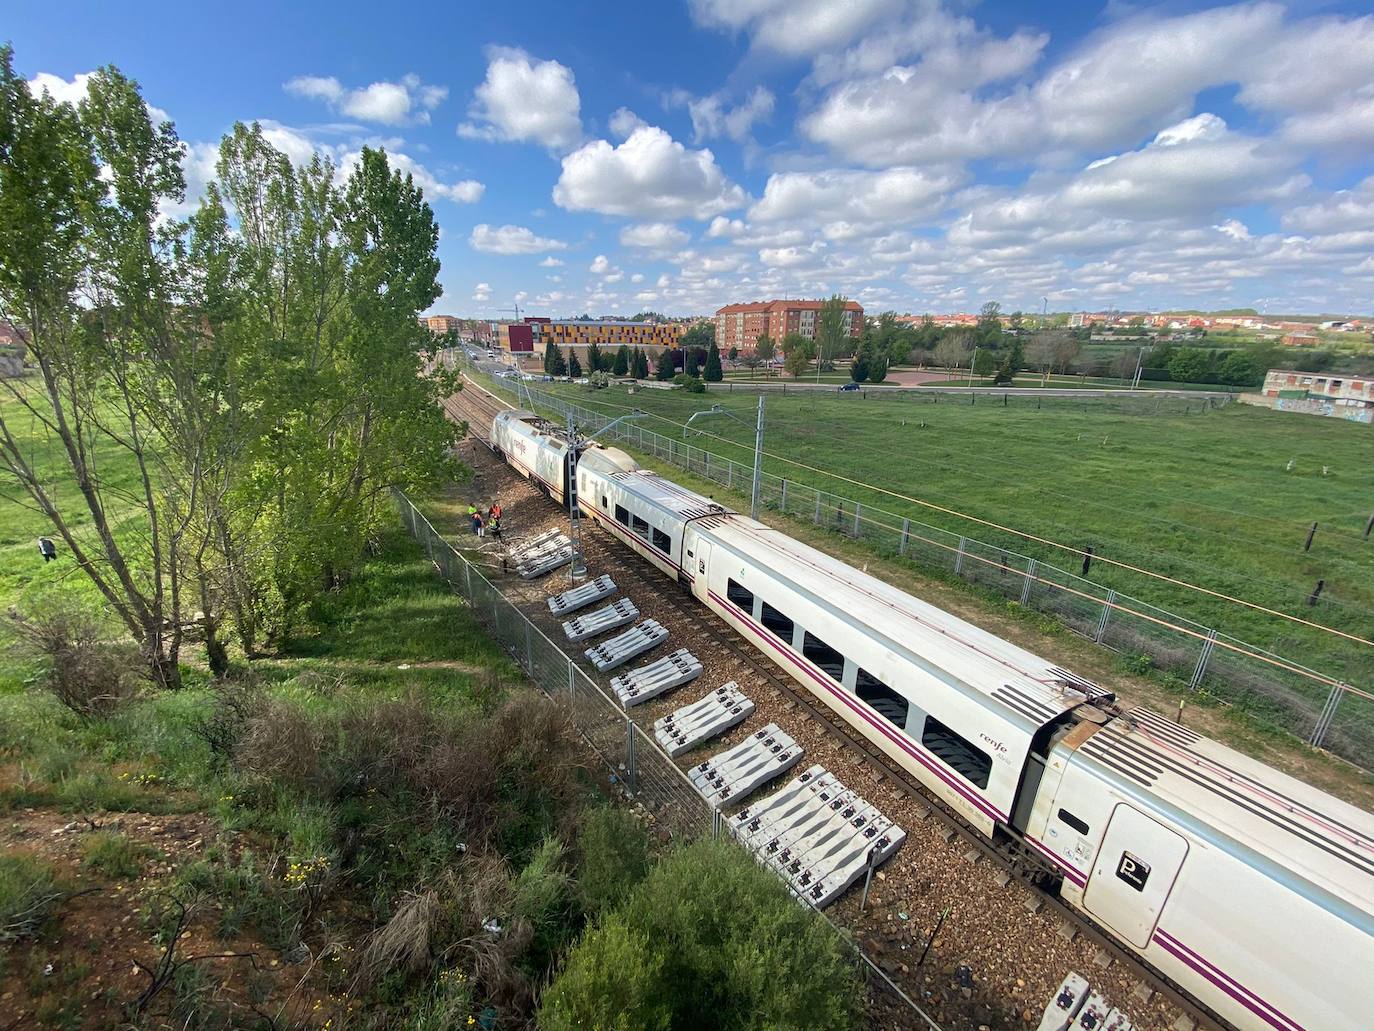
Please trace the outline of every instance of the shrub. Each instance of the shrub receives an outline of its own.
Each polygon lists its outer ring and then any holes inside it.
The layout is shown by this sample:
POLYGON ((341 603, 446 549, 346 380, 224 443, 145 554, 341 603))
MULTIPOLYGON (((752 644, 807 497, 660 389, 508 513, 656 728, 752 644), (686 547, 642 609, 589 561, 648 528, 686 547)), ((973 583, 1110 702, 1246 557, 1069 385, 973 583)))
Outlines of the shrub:
POLYGON ((539 1025, 551 1031, 590 1027, 613 1029, 710 1027, 714 1029, 853 1027, 859 1010, 859 984, 845 945, 820 917, 801 908, 777 879, 729 842, 700 842, 679 850, 657 864, 621 907, 609 913, 581 940, 544 996, 539 1025))
POLYGON ((41 683, 60 703, 84 720, 108 717, 133 694, 138 678, 130 671, 139 667, 131 646, 115 644, 104 639, 102 626, 94 616, 74 609, 52 608, 25 615, 11 613, 17 633, 30 651, 46 663, 47 668, 41 683))
POLYGON ((597 914, 618 904, 647 874, 649 867, 649 843, 647 834, 637 819, 625 810, 609 806, 591 809, 585 816, 579 839, 580 856, 578 883, 583 904, 589 913, 597 914))
POLYGON ((177 884, 188 890, 192 898, 208 900, 219 913, 217 933, 226 940, 240 934, 245 927, 256 928, 266 943, 280 949, 295 944, 299 935, 299 914, 293 898, 270 874, 270 863, 263 863, 252 850, 245 850, 236 861, 213 846, 205 858, 183 867, 177 874, 177 884))
POLYGON ((11 942, 30 936, 36 931, 61 896, 61 892, 57 889, 53 869, 50 865, 36 858, 16 853, 0 854, 0 943, 11 942))
POLYGON ((122 833, 106 831, 97 831, 87 836, 83 844, 84 863, 115 879, 130 879, 138 876, 142 871, 147 860, 153 853, 149 848, 132 840, 122 833))
POLYGON ((1143 654, 1128 654, 1121 657, 1118 664, 1123 671, 1130 674, 1141 676, 1148 674, 1154 669, 1155 663, 1151 656, 1143 654))
POLYGON ((693 393, 701 393, 705 392, 705 384, 696 376, 685 373, 679 373, 673 377, 673 382, 687 391, 693 393))

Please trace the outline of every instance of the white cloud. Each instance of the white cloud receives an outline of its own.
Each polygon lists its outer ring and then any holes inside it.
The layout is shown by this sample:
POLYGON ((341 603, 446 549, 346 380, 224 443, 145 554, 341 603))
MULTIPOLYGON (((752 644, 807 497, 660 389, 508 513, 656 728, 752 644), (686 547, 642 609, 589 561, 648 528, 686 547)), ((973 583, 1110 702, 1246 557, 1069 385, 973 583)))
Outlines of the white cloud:
POLYGON ((407 74, 399 82, 379 81, 360 88, 348 89, 335 77, 300 76, 287 81, 283 87, 288 93, 303 98, 323 101, 336 111, 348 117, 389 125, 429 124, 431 112, 447 97, 448 88, 424 84, 417 75, 407 74))
POLYGON ((845 45, 875 23, 899 11, 903 0, 754 0, 742 3, 735 0, 688 0, 694 21, 705 27, 748 32, 756 45, 790 55, 805 55, 845 45))
POLYGON ((826 246, 822 241, 816 241, 808 247, 796 246, 769 248, 764 248, 759 251, 759 259, 764 265, 780 268, 792 268, 813 264, 819 251, 826 246))
POLYGON ((567 244, 560 240, 537 236, 528 228, 509 224, 496 227, 483 223, 475 226, 470 234, 469 243, 473 249, 484 252, 506 255, 533 254, 545 251, 566 249, 567 244))
MULTIPOLYGON (((1374 85, 1358 94, 1350 96, 1329 110, 1298 114, 1285 120, 1279 135, 1284 141, 1303 147, 1315 149, 1339 149, 1366 150, 1374 146, 1374 85)), ((1374 52, 1369 56, 1374 60, 1374 52)))
MULTIPOLYGON (((475 203, 481 199, 485 191, 485 185, 475 180, 462 180, 450 183, 443 182, 425 167, 403 152, 388 149, 387 155, 392 168, 404 174, 410 174, 427 196, 443 198, 458 203, 475 203)), ((359 154, 355 152, 347 154, 342 168, 349 170, 359 154)))
POLYGON ((648 124, 634 112, 625 107, 621 107, 613 113, 608 124, 611 133, 617 138, 623 140, 633 133, 637 128, 648 124))
POLYGON ((669 251, 680 248, 690 241, 690 235, 670 223, 642 223, 626 226, 619 234, 620 243, 625 246, 655 251, 669 251))
POLYGON ((554 201, 566 209, 594 211, 604 214, 663 219, 692 218, 704 220, 745 203, 746 195, 742 188, 728 180, 709 149, 689 150, 661 129, 642 125, 617 147, 603 140, 592 141, 563 159, 561 176, 553 191, 554 201))
POLYGON ((771 91, 758 85, 740 103, 731 106, 724 91, 701 97, 694 97, 685 91, 675 91, 668 98, 669 106, 686 106, 693 124, 695 143, 714 137, 726 137, 738 143, 749 139, 754 123, 768 119, 775 109, 775 98, 771 91))
POLYGON ((881 172, 841 171, 775 173, 769 178, 762 198, 749 210, 751 221, 772 222, 787 220, 877 222, 904 221, 933 214, 958 181, 952 174, 913 168, 896 168, 881 172))
POLYGON ((1369 229, 1374 230, 1374 176, 1370 176, 1351 189, 1337 191, 1311 204, 1295 207, 1284 213, 1281 223, 1289 230, 1307 233, 1333 233, 1352 230, 1369 229))
POLYGON ((489 47, 486 52, 489 63, 485 80, 477 88, 468 114, 471 121, 459 125, 458 134, 472 138, 508 142, 533 142, 560 151, 574 147, 581 137, 580 99, 572 71, 557 61, 535 59, 523 50, 503 47, 489 47))
POLYGON ((630 276, 630 283, 637 284, 642 283, 645 277, 642 273, 635 273, 630 276))
POLYGON ((484 282, 476 283, 471 299, 476 302, 486 302, 491 300, 491 288, 489 284, 484 282))
POLYGON ((741 234, 745 231, 746 227, 744 221, 737 219, 730 219, 722 215, 714 218, 711 222, 706 235, 711 238, 732 238, 741 234))
MULTIPOLYGON (((54 100, 60 103, 69 103, 76 107, 86 98, 92 73, 76 73, 70 81, 52 73, 40 72, 29 81, 30 90, 35 94, 45 92, 52 96, 54 100)), ((145 104, 154 123, 170 122, 170 116, 164 109, 147 103, 145 97, 145 104)))
POLYGON ((606 255, 597 255, 589 267, 589 271, 595 274, 603 275, 611 271, 612 267, 610 262, 606 255))
POLYGON ((548 256, 539 262, 540 267, 559 267, 565 264, 562 260, 552 256, 548 256))

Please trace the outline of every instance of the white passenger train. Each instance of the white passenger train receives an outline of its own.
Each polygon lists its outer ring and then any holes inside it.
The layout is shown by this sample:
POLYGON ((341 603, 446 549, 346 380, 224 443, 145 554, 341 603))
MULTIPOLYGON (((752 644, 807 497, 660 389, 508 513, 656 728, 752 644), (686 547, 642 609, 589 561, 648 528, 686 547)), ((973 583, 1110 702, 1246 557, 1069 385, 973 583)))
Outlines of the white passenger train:
POLYGON ((1122 711, 1100 687, 794 539, 642 468, 621 450, 594 445, 569 460, 567 439, 528 412, 505 412, 493 422, 492 444, 513 466, 565 505, 570 483, 581 511, 687 589, 984 834, 1021 850, 1059 878, 1062 897, 1226 1020, 1240 1028, 1363 1029, 1374 1026, 1374 817, 1141 707, 1122 711))

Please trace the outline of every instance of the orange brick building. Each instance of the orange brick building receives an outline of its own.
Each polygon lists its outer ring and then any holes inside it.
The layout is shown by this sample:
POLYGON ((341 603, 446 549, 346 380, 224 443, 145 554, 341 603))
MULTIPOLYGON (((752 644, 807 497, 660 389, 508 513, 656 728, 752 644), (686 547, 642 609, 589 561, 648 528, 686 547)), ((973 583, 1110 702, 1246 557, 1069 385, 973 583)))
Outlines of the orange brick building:
MULTIPOLYGON (((774 300, 725 305, 715 315, 717 345, 724 351, 732 347, 746 349, 754 346, 758 336, 766 332, 776 343, 790 333, 798 333, 808 339, 815 339, 824 302, 819 300, 774 300)), ((856 301, 846 301, 845 308, 848 335, 853 338, 861 337, 864 324, 863 308, 856 301)))

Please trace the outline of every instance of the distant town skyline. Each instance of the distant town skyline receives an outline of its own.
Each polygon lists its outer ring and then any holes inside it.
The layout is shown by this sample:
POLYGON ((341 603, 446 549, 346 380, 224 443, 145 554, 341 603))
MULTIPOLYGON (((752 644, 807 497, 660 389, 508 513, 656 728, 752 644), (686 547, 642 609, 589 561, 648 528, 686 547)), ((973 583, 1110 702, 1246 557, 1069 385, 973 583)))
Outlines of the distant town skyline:
POLYGON ((17 69, 61 99, 79 99, 88 72, 111 63, 142 83, 147 101, 174 122, 187 147, 188 201, 167 215, 185 216, 213 173, 218 139, 238 120, 260 120, 274 144, 299 163, 320 151, 348 169, 363 145, 383 146, 423 187, 440 223, 443 295, 431 311, 472 317, 553 316, 658 310, 670 315, 709 315, 726 303, 845 294, 869 312, 974 312, 988 299, 1025 312, 1250 308, 1277 314, 1370 314, 1374 289, 1374 18, 1355 2, 1307 6, 1096 3, 1031 10, 1004 0, 974 5, 923 0, 758 0, 747 5, 714 0, 610 8, 547 3, 418 8, 389 19, 360 4, 238 5, 232 11, 161 3, 127 9, 87 1, 55 19, 50 5, 20 0, 6 11, 17 69))

